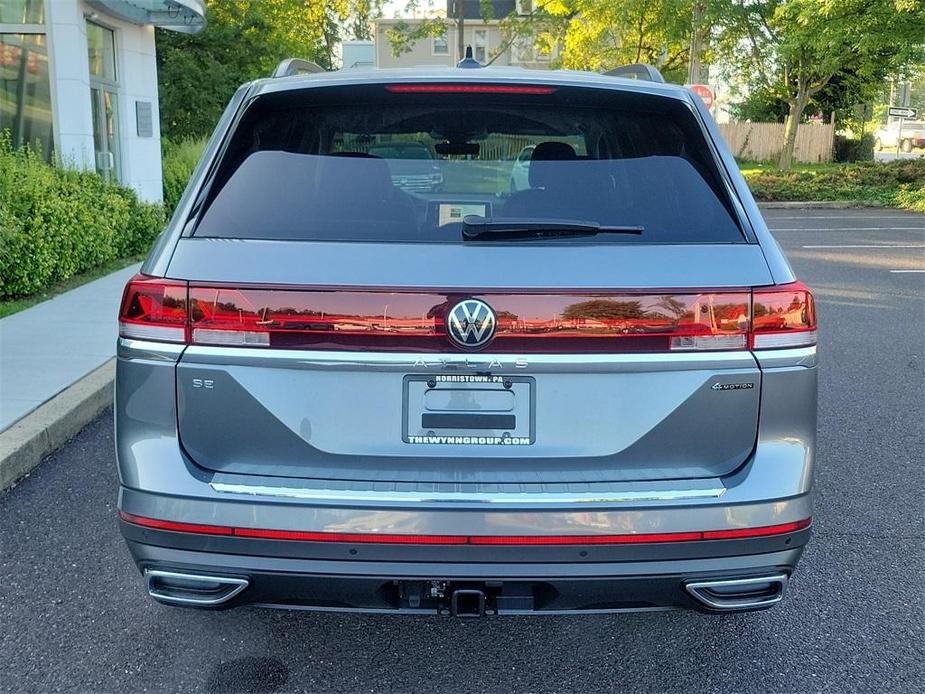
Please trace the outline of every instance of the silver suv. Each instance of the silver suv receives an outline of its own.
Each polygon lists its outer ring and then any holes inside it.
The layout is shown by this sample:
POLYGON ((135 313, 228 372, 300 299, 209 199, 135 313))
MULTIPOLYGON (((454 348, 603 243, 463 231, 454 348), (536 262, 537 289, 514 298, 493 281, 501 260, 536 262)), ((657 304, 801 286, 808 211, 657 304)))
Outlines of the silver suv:
POLYGON ((243 86, 229 104, 166 232, 125 292, 120 314, 116 408, 121 528, 151 596, 164 603, 210 608, 247 604, 304 609, 453 614, 589 613, 681 607, 711 612, 765 608, 779 602, 810 534, 816 418, 816 321, 812 294, 793 276, 701 100, 679 86, 591 73, 463 68, 314 73, 261 80, 243 86), (404 190, 393 181, 403 162, 376 155, 410 142, 434 151, 442 182, 438 190, 404 190), (527 187, 511 191, 511 165, 531 145, 527 187))

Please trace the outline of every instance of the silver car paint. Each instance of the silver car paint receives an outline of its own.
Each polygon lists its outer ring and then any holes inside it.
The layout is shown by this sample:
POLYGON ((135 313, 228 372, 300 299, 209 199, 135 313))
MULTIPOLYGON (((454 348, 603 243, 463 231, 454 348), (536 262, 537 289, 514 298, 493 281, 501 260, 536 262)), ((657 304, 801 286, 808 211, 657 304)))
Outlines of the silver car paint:
MULTIPOLYGON (((446 529, 447 517, 476 534, 478 528, 495 533, 517 532, 535 521, 537 506, 514 505, 514 510, 499 511, 504 501, 487 509, 485 502, 455 502, 449 507, 438 502, 350 502, 319 499, 308 503, 297 498, 221 493, 209 484, 217 478, 193 465, 178 443, 177 428, 175 360, 183 349, 174 346, 120 339, 117 372, 117 445, 123 509, 135 514, 250 527, 269 527, 311 530, 335 530, 361 522, 371 527, 400 527, 409 532, 434 533, 446 529)), ((762 526, 804 518, 811 514, 811 485, 815 452, 816 394, 815 348, 769 351, 758 358, 775 364, 763 369, 761 416, 756 449, 747 463, 731 475, 710 481, 726 488, 722 496, 695 500, 633 501, 580 504, 572 511, 568 505, 539 506, 552 527, 574 533, 580 527, 588 532, 631 531, 762 526), (594 509, 594 525, 589 527, 586 513, 594 509)), ((223 475, 218 480, 257 488, 271 484, 266 478, 250 475, 223 475)), ((697 480, 676 480, 664 485, 665 490, 680 492, 703 484, 697 480)), ((304 490, 333 488, 328 480, 319 486, 305 480, 297 487, 304 490)), ((614 496, 637 485, 613 485, 609 494, 614 496)), ((404 489, 406 485, 393 484, 392 489, 404 489)))
MULTIPOLYGON (((587 374, 618 379, 633 374, 673 373, 690 382, 682 389, 689 395, 714 379, 744 372, 761 381, 754 446, 739 465, 697 470, 697 476, 672 479, 545 480, 540 489, 518 482, 455 479, 450 481, 378 479, 372 496, 369 482, 266 474, 261 468, 211 471, 194 462, 179 440, 177 402, 185 369, 217 369, 252 386, 264 377, 318 374, 327 381, 357 372, 384 384, 428 355, 293 353, 179 346, 119 339, 116 386, 116 445, 120 479, 120 509, 137 515, 229 526, 339 532, 394 532, 414 534, 600 534, 754 527, 800 520, 811 516, 816 431, 816 351, 815 347, 743 353, 667 354, 648 359, 633 355, 531 355, 525 373, 545 376, 587 374)), ((791 282, 793 274, 702 102, 680 87, 600 77, 594 88, 641 91, 684 101, 698 117, 723 169, 724 179, 752 242, 727 246, 622 246, 609 248, 606 257, 594 243, 557 248, 559 261, 553 268, 541 257, 546 249, 412 244, 287 243, 186 238, 182 222, 188 217, 209 167, 248 100, 261 93, 316 85, 381 82, 385 72, 353 72, 257 81, 241 88, 227 108, 173 218, 143 267, 145 274, 195 280, 367 287, 424 287, 482 289, 747 287, 791 282)), ((684 570, 707 571, 794 564, 799 551, 759 557, 688 562, 684 570)), ((590 85, 586 73, 497 70, 492 81, 590 85)), ((586 576, 678 571, 671 562, 581 567, 586 576)), ((462 81, 475 76, 437 70, 389 73, 389 81, 462 81)), ((292 432, 299 433, 292 407, 270 397, 269 407, 292 432)), ((305 561, 275 559, 277 570, 307 571, 305 561)), ((531 575, 527 567, 499 566, 499 575, 531 575)), ((478 570, 456 564, 439 569, 459 577, 478 570)), ((349 570, 361 574, 374 568, 356 561, 349 570)), ((436 570, 422 565, 412 570, 422 576, 436 570)), ((324 562, 312 561, 312 570, 324 572, 324 562)), ((249 558, 241 557, 236 568, 247 569, 249 558)), ((647 431, 643 425, 634 434, 638 440, 647 431)))
POLYGON ((324 287, 417 288, 462 289, 469 292, 484 290, 539 290, 565 286, 572 290, 627 288, 637 289, 734 288, 774 284, 762 248, 753 244, 679 245, 628 245, 570 244, 555 248, 556 262, 550 263, 549 248, 525 245, 416 243, 295 242, 202 238, 179 238, 166 277, 212 282, 269 283, 324 287))

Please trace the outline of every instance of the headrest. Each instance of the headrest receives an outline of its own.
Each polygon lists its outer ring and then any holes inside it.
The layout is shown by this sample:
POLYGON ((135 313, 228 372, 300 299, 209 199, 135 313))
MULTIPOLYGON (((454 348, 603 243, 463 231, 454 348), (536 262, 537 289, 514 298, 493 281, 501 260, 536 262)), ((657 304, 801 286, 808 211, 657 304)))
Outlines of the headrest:
POLYGON ((547 187, 554 184, 556 180, 563 177, 562 168, 548 162, 573 161, 577 159, 575 151, 569 144, 555 141, 547 141, 537 145, 532 154, 528 177, 531 187, 547 187))

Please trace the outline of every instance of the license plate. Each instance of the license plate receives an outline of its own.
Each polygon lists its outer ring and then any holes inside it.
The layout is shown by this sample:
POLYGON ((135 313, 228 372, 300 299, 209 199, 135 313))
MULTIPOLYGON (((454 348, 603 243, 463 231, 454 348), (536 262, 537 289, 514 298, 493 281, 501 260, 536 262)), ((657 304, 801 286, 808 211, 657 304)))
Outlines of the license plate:
POLYGON ((403 380, 403 424, 402 439, 405 443, 419 445, 487 446, 521 446, 534 444, 535 438, 535 381, 532 377, 495 375, 442 374, 438 375, 407 375, 403 380))

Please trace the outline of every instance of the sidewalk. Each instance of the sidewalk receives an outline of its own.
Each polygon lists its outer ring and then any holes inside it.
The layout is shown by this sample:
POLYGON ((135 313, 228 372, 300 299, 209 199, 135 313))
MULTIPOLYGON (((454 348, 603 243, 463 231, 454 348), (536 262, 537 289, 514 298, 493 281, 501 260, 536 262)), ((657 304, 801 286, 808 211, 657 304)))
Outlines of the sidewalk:
POLYGON ((117 314, 123 288, 128 278, 137 272, 140 265, 136 264, 62 294, 52 299, 0 320, 0 432, 79 380, 114 356, 117 333, 117 314))

